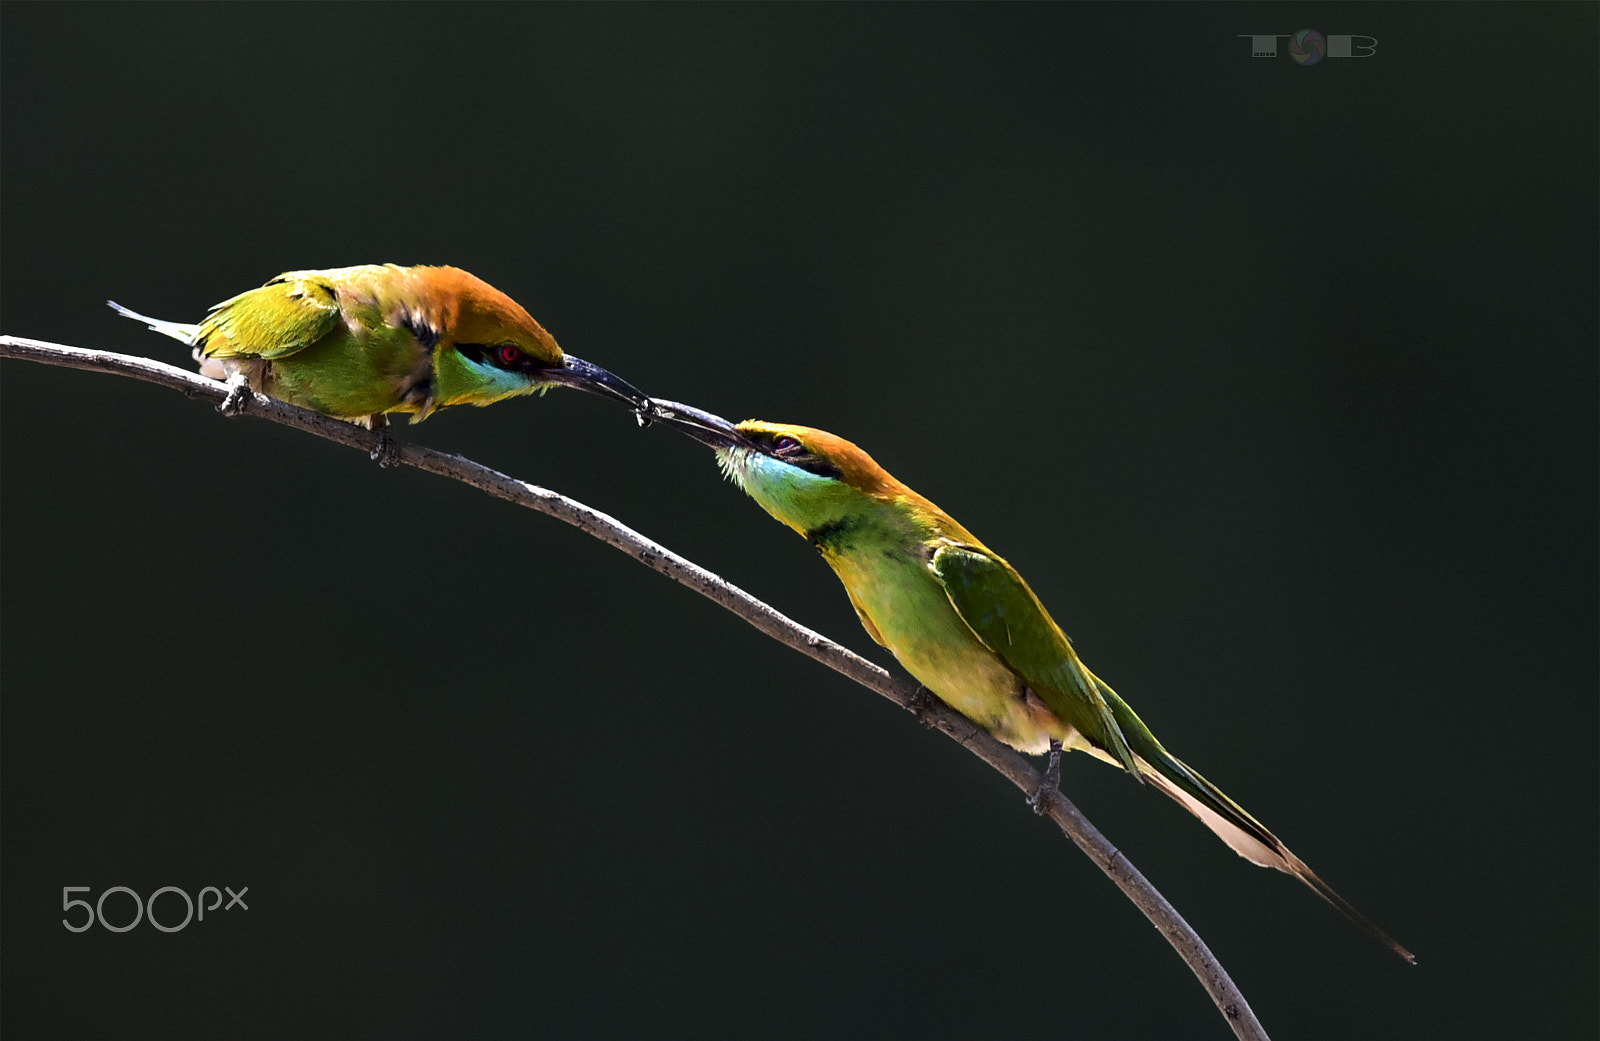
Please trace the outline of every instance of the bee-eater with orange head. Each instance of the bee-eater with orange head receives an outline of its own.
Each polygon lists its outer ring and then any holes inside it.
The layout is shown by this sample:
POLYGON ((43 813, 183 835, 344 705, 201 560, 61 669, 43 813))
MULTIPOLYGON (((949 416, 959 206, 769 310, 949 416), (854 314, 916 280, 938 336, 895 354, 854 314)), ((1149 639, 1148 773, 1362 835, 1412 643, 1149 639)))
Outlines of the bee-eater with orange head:
POLYGON ((1236 802, 1164 748, 1126 702, 1084 665, 1067 637, 1019 574, 944 511, 899 481, 850 441, 814 428, 751 421, 735 424, 697 409, 657 399, 655 416, 715 449, 721 470, 772 516, 797 532, 818 550, 842 582, 862 624, 926 689, 1006 744, 1024 753, 1051 755, 1046 785, 1053 790, 1061 749, 1086 751, 1173 797, 1245 859, 1293 875, 1404 959, 1415 958, 1337 893, 1236 802))
POLYGON ((286 272, 257 288, 216 304, 204 321, 194 325, 149 318, 107 301, 120 313, 193 347, 203 374, 248 385, 251 390, 344 419, 379 428, 386 413, 406 413, 417 423, 441 408, 462 404, 485 405, 560 384, 619 399, 643 415, 649 399, 606 370, 563 352, 553 337, 516 302, 478 277, 456 267, 383 265, 286 272))

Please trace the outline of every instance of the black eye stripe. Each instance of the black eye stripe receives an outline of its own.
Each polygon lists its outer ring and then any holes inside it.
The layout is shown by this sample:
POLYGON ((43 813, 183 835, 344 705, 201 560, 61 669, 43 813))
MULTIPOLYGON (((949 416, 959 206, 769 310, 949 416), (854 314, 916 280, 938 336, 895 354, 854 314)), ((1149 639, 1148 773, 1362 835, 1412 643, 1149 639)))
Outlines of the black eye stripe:
POLYGON ((787 460, 800 468, 818 476, 837 480, 842 478, 842 471, 825 460, 809 454, 797 460, 787 460))
POLYGON ((843 477, 841 471, 829 462, 807 449, 802 441, 792 435, 777 434, 768 436, 768 454, 781 461, 819 476, 835 479, 843 477))
POLYGON ((509 371, 529 372, 548 367, 547 363, 541 361, 528 354, 516 343, 502 343, 490 345, 475 343, 456 343, 454 348, 464 357, 479 365, 487 365, 509 371), (508 359, 502 357, 502 351, 507 349, 514 351, 514 356, 508 359))

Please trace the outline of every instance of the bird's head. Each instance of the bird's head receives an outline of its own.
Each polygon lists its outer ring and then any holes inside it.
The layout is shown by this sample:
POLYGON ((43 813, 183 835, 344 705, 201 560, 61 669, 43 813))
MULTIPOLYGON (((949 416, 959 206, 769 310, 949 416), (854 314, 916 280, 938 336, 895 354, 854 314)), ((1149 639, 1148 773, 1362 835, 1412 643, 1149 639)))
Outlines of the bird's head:
POLYGON ((411 299, 432 304, 407 313, 402 319, 420 339, 432 345, 436 359, 436 395, 441 403, 488 404, 511 396, 544 390, 551 386, 566 386, 621 400, 644 416, 651 406, 647 396, 604 369, 562 351, 555 339, 514 300, 476 276, 454 267, 418 267, 410 270, 425 283, 425 291, 412 294, 411 299))
POLYGON ((817 428, 750 420, 736 424, 688 405, 655 399, 653 417, 715 449, 721 470, 770 514, 809 539, 820 528, 857 514, 868 502, 923 501, 852 442, 817 428))

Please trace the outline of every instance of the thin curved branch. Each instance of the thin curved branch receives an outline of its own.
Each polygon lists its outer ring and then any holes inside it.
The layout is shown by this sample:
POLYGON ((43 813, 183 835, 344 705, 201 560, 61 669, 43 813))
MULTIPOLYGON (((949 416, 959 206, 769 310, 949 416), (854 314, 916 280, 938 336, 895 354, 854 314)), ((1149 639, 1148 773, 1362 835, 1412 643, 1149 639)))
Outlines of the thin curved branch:
MULTIPOLYGON (((560 519, 719 604, 767 635, 816 660, 917 715, 927 725, 943 732, 1007 778, 1023 793, 1033 794, 1042 778, 1026 759, 941 702, 918 697, 918 688, 816 632, 794 622, 764 602, 607 515, 557 493, 504 475, 467 459, 408 443, 397 445, 399 463, 462 482, 487 493, 560 519)), ((1268 1037, 1244 998, 1202 940, 1168 902, 1068 799, 1056 792, 1045 801, 1044 812, 1111 879, 1165 937, 1192 970, 1240 1041, 1263 1041, 1268 1037)), ((228 385, 161 362, 10 336, 0 336, 0 356, 108 373, 155 383, 219 405, 227 395, 228 385)), ((252 395, 243 412, 370 452, 378 446, 377 434, 342 421, 259 395, 252 395)))

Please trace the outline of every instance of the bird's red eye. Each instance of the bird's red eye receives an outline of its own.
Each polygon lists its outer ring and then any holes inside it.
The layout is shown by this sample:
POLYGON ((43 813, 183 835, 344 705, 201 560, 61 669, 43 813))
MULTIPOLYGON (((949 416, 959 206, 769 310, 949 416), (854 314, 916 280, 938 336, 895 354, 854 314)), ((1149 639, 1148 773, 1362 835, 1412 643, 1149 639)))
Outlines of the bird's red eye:
POLYGON ((774 442, 774 452, 779 455, 794 455, 803 450, 803 445, 797 438, 787 435, 781 435, 774 442))
POLYGON ((509 366, 514 364, 522 357, 522 352, 517 346, 510 344, 504 344, 496 347, 496 357, 501 366, 509 366))

